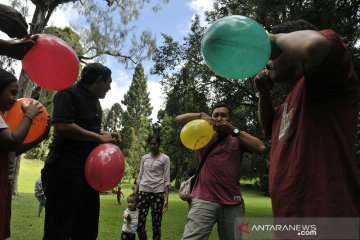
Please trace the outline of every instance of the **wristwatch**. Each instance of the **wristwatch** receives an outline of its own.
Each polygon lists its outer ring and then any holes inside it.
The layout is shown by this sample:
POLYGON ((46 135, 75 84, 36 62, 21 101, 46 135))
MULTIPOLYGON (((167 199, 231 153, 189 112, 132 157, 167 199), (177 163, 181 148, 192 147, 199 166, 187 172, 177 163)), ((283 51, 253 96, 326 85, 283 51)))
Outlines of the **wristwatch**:
POLYGON ((239 135, 240 134, 240 130, 238 128, 234 128, 231 134, 232 134, 233 137, 235 137, 239 135))

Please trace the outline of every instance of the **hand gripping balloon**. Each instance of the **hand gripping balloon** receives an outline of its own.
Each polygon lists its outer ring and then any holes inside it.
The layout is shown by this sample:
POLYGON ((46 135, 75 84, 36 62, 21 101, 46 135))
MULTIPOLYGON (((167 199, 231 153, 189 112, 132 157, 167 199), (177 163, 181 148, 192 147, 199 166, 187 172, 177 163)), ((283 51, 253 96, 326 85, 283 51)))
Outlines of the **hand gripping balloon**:
POLYGON ((75 52, 66 42, 57 37, 47 34, 39 34, 35 45, 27 52, 22 61, 22 65, 26 73, 30 79, 32 81, 43 88, 53 90, 62 90, 72 85, 77 79, 80 67, 79 61, 75 52))

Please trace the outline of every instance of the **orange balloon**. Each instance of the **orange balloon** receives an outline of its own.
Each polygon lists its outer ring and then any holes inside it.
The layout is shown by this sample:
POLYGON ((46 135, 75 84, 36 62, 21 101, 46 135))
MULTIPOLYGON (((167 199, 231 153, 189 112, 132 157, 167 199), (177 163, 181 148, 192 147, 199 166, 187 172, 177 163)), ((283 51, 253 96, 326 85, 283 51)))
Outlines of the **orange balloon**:
MULTIPOLYGON (((28 143, 32 142, 36 140, 43 135, 46 130, 48 123, 48 113, 45 107, 43 105, 41 108, 41 112, 37 115, 35 117, 28 133, 26 137, 23 142, 24 143, 28 143)), ((33 101, 33 99, 29 98, 21 98, 13 105, 11 109, 4 113, 4 119, 8 125, 10 129, 15 130, 16 130, 23 118, 24 114, 21 108, 22 103, 25 102, 33 101)))

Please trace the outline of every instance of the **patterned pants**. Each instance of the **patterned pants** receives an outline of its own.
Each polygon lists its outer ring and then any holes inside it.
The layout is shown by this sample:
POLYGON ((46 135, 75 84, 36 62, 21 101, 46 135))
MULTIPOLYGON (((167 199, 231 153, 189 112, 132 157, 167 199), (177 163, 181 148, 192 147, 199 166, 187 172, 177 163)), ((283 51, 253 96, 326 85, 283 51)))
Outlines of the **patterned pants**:
POLYGON ((143 192, 140 191, 138 194, 139 210, 139 220, 137 229, 139 240, 147 240, 146 227, 146 220, 149 208, 151 207, 153 238, 155 240, 161 240, 161 224, 163 212, 164 198, 164 192, 159 193, 143 192))
POLYGON ((121 236, 121 240, 135 240, 135 233, 130 233, 122 231, 121 236))

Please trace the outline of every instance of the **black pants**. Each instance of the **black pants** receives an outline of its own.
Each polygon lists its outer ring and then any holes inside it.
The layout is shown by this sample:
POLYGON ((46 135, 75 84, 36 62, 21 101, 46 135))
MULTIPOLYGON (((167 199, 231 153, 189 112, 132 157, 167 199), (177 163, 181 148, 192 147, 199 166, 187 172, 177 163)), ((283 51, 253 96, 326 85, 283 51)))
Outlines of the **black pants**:
POLYGON ((146 225, 146 221, 149 208, 151 207, 153 238, 155 240, 161 240, 161 225, 163 213, 164 197, 164 193, 138 192, 139 211, 139 215, 138 226, 137 230, 139 239, 142 240, 147 240, 146 225))
POLYGON ((55 162, 50 164, 46 164, 42 172, 42 181, 46 199, 46 207, 44 229, 44 240, 67 240, 71 238, 71 240, 82 239, 92 240, 97 238, 98 232, 99 210, 100 203, 99 200, 99 193, 91 188, 86 181, 83 170, 64 168, 57 166, 55 162))
POLYGON ((121 240, 135 240, 135 233, 130 233, 122 231, 121 236, 121 240))

